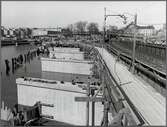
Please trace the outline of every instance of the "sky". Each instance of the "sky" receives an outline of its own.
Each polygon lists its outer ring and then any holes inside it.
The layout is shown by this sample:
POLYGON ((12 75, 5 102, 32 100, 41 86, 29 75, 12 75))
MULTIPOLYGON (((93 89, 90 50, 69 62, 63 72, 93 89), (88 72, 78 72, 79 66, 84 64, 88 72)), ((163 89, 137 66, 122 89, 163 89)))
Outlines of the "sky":
MULTIPOLYGON (((38 27, 46 28, 51 27, 65 27, 69 24, 73 24, 78 21, 97 22, 101 30, 104 23, 104 6, 107 10, 107 14, 124 14, 128 17, 127 22, 128 23, 134 20, 134 16, 132 15, 137 14, 137 24, 142 25, 150 25, 154 24, 158 28, 162 26, 161 24, 166 23, 166 1, 139 1, 141 2, 133 1, 135 2, 129 1, 124 2, 118 1, 120 2, 108 1, 90 1, 92 2, 86 1, 77 1, 79 2, 71 1, 34 1, 2 1, 1 8, 1 15, 2 21, 1 19, 2 26, 9 27, 31 27, 29 28, 38 27)), ((127 24, 123 24, 123 20, 119 17, 111 17, 107 18, 107 26, 111 25, 115 25, 120 28, 125 26, 127 24)))

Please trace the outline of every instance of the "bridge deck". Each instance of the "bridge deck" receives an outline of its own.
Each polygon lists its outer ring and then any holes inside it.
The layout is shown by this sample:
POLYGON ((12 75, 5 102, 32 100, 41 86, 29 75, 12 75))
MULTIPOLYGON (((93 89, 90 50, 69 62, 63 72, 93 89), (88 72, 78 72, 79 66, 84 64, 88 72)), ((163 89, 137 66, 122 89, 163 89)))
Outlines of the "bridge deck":
POLYGON ((143 80, 134 75, 130 72, 129 73, 128 68, 119 62, 116 62, 116 58, 114 57, 105 50, 106 49, 97 48, 102 57, 106 63, 111 73, 114 77, 118 83, 124 83, 126 84, 121 86, 129 98, 136 107, 137 109, 147 122, 146 124, 151 125, 165 125, 166 123, 165 111, 166 107, 165 102, 165 98, 158 93, 153 89, 150 86, 150 85, 143 80), (132 83, 127 83, 130 82, 132 83))

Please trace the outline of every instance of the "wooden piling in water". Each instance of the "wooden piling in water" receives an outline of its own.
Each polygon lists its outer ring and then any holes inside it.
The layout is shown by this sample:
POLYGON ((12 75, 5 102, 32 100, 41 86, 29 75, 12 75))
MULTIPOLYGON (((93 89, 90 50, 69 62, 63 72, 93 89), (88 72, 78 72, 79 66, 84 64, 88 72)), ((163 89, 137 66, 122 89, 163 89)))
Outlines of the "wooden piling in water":
POLYGON ((13 57, 12 59, 12 70, 13 74, 15 70, 15 62, 13 57))
POLYGON ((6 59, 5 61, 6 69, 6 75, 9 75, 10 68, 9 64, 9 60, 6 59))

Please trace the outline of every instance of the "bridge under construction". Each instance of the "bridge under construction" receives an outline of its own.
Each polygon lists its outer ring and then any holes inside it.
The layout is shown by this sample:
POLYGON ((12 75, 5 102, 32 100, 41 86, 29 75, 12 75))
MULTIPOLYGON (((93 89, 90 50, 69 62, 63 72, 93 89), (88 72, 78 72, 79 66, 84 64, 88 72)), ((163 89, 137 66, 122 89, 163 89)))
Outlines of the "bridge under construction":
MULTIPOLYGON (((11 125, 49 125, 53 124, 57 125, 80 126, 131 126, 160 125, 165 125, 165 97, 148 83, 147 80, 138 75, 136 66, 135 69, 136 73, 131 72, 127 63, 121 55, 116 55, 108 50, 105 46, 100 47, 98 45, 72 41, 69 47, 52 47, 48 46, 50 54, 46 56, 41 56, 40 60, 41 60, 42 71, 56 73, 65 73, 69 75, 75 75, 71 81, 71 82, 64 80, 59 81, 54 79, 54 75, 52 80, 44 78, 22 77, 16 79, 18 100, 17 113, 24 117, 22 119, 18 118, 20 122, 13 121, 14 116, 9 113, 5 113, 2 109, 1 113, 8 117, 2 118, 5 120, 9 120, 11 125), (72 45, 75 47, 70 47, 72 45)), ((163 79, 158 82, 154 83, 154 85, 160 85, 157 83, 163 83, 163 79)), ((147 78, 149 80, 149 74, 147 78)))

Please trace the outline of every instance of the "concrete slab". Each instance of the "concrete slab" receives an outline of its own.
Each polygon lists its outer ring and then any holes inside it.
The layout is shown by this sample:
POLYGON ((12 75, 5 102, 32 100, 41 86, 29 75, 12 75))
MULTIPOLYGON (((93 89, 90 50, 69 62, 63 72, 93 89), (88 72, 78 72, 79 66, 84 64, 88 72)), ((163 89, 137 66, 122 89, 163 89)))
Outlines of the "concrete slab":
MULTIPOLYGON (((17 79, 16 79, 18 94, 18 104, 30 106, 34 105, 37 101, 41 101, 43 103, 54 104, 54 107, 44 107, 43 105, 42 113, 45 114, 54 116, 54 120, 63 122, 75 125, 86 125, 86 103, 84 102, 75 102, 75 97, 81 97, 86 96, 86 91, 83 91, 82 88, 78 87, 78 84, 74 85, 73 85, 69 82, 64 82, 64 84, 58 81, 42 79, 34 78, 30 78, 33 80, 24 80, 24 78, 19 78, 17 79)), ((96 103, 95 106, 95 115, 96 115, 95 119, 95 123, 96 125, 100 125, 103 115, 103 105, 100 103, 96 103)), ((90 123, 91 121, 91 108, 90 109, 90 123)), ((90 106, 91 107, 91 103, 90 106)))
POLYGON ((67 53, 72 52, 80 52, 80 49, 79 48, 75 48, 63 47, 56 47, 52 48, 49 48, 50 51, 63 52, 69 52, 67 53))
POLYGON ((74 52, 76 53, 72 52, 66 52, 54 51, 50 51, 49 57, 51 58, 62 59, 69 59, 80 60, 84 60, 84 52, 74 52))
POLYGON ((88 61, 74 60, 57 59, 45 58, 41 58, 42 70, 43 71, 56 72, 60 72, 67 73, 76 74, 91 75, 92 72, 91 69, 93 66, 92 61, 88 61))

